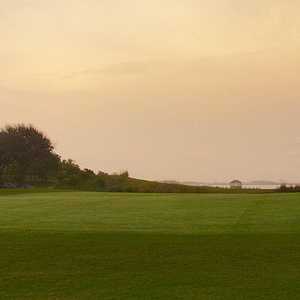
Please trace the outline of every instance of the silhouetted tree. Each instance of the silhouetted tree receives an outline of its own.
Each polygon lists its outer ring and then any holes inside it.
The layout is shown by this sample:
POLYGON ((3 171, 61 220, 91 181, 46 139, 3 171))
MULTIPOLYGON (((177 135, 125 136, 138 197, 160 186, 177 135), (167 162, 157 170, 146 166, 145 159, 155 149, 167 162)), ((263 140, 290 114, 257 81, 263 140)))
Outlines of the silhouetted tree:
POLYGON ((31 125, 27 126, 23 125, 16 125, 14 126, 7 126, 0 131, 0 175, 2 182, 16 183, 16 185, 31 184, 46 184, 51 177, 56 175, 60 160, 59 156, 54 151, 54 146, 48 137, 42 132, 35 128, 31 125))
POLYGON ((79 186, 80 180, 81 170, 80 168, 73 160, 69 159, 67 160, 63 160, 60 165, 58 177, 57 176, 58 181, 58 185, 61 187, 70 187, 74 188, 79 186))
POLYGON ((106 177, 109 176, 101 172, 97 176, 92 170, 88 169, 81 170, 80 168, 73 160, 69 159, 70 160, 65 160, 61 161, 59 172, 57 178, 57 187, 74 189, 87 190, 100 191, 104 190, 106 181, 106 177))

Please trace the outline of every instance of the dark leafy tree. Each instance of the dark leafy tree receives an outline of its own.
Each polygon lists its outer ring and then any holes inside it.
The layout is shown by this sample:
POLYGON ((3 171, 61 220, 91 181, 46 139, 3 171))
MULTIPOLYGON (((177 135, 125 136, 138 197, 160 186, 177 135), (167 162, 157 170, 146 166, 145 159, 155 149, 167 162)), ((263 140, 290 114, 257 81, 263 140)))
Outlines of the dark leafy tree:
POLYGON ((54 146, 48 137, 42 132, 30 125, 29 126, 21 125, 17 125, 13 126, 7 126, 0 131, 0 174, 2 182, 15 183, 16 185, 33 184, 46 184, 55 176, 59 166, 60 160, 59 156, 54 151, 54 146))
POLYGON ((70 160, 63 160, 60 165, 60 169, 57 178, 57 186, 63 188, 67 188, 85 190, 89 190, 100 191, 104 190, 105 186, 105 179, 108 175, 104 175, 106 173, 101 173, 102 175, 96 175, 93 170, 87 169, 82 170, 73 160, 69 159, 70 160))
POLYGON ((67 160, 63 160, 60 165, 59 173, 58 178, 58 185, 61 187, 72 188, 76 188, 79 186, 80 182, 81 171, 80 167, 72 160, 71 159, 67 160))

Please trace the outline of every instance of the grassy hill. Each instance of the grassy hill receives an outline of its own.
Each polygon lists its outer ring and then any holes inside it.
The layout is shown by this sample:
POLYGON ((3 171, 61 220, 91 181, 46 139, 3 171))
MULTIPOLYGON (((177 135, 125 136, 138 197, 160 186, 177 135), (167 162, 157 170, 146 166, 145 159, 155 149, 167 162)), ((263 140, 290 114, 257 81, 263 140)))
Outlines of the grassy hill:
POLYGON ((0 299, 19 300, 48 300, 101 299, 105 300, 178 299, 196 300, 201 299, 299 299, 300 257, 300 194, 161 194, 140 194, 72 192, 7 193, 0 196, 0 299))

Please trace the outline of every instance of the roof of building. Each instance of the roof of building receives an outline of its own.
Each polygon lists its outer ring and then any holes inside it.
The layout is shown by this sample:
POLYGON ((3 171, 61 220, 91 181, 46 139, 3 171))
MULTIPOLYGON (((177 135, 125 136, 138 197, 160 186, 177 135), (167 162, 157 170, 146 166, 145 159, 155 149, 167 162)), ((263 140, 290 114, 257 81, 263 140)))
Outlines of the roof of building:
POLYGON ((234 180, 229 183, 231 184, 242 184, 242 182, 238 180, 234 180))

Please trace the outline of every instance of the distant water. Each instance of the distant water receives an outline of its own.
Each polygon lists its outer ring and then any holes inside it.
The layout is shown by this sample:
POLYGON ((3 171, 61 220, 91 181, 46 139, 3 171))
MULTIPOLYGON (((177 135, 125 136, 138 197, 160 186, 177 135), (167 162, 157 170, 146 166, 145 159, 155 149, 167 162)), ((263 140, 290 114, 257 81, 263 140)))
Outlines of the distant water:
MULTIPOLYGON (((281 186, 279 185, 249 185, 246 184, 242 186, 244 187, 242 188, 247 189, 277 189, 281 186)), ((209 185, 212 187, 229 188, 230 188, 230 185, 209 185)))

